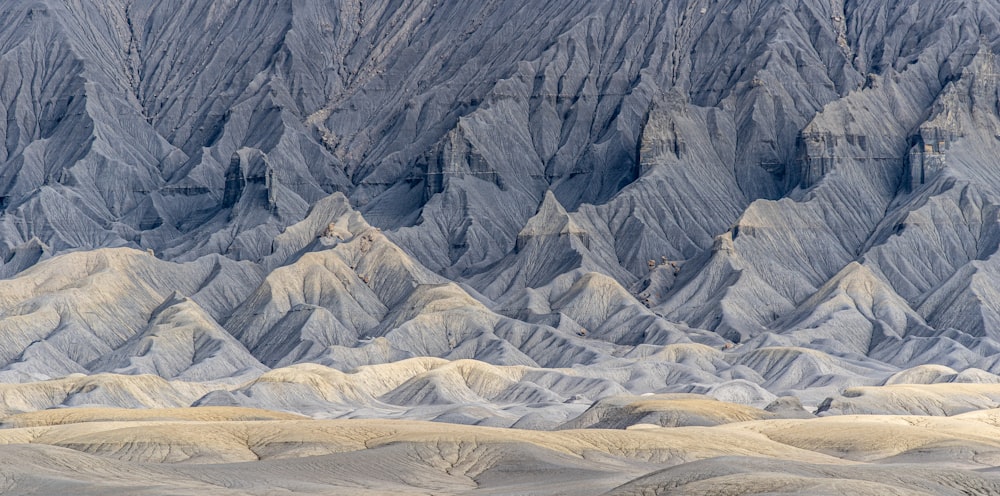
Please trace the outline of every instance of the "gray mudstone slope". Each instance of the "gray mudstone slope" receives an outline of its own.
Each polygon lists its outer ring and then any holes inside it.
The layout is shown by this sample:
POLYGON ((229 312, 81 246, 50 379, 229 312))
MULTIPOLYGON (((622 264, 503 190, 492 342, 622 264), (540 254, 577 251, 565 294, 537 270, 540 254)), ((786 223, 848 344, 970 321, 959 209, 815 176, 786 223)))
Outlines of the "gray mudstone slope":
MULTIPOLYGON (((157 375, 180 403, 251 405, 328 415, 395 416, 548 428, 562 424, 601 398, 631 393, 699 393, 763 408, 780 397, 795 396, 811 411, 847 388, 909 382, 998 382, 1000 341, 1000 4, 995 0, 596 1, 576 0, 207 2, 10 0, 0 8, 0 381, 24 383, 84 374, 157 375), (928 363, 952 371, 929 373, 928 363)), ((90 404, 63 390, 31 405, 90 404)), ((110 393, 93 402, 132 405, 110 393)))

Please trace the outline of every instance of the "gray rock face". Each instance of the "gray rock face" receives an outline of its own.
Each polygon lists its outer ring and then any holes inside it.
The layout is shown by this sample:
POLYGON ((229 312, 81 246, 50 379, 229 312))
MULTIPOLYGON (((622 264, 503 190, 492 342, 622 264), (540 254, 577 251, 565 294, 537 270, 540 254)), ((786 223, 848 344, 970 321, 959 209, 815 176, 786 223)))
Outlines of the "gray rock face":
POLYGON ((810 408, 848 387, 873 386, 922 374, 907 370, 932 363, 979 382, 992 382, 1000 370, 1000 174, 994 164, 1000 153, 1000 3, 992 0, 851 1, 550 1, 196 2, 11 0, 0 12, 0 380, 24 382, 83 373, 156 374, 170 380, 240 382, 242 389, 218 389, 201 401, 291 407, 279 389, 303 387, 296 381, 245 382, 269 370, 309 362, 344 372, 423 356, 532 369, 494 391, 457 383, 448 373, 415 372, 391 389, 358 385, 371 416, 387 405, 426 410, 416 416, 474 422, 500 413, 507 425, 555 426, 580 413, 581 405, 615 393, 701 393, 763 407, 779 396, 795 396, 810 408), (524 405, 553 407, 552 413, 525 415, 524 405), (468 402, 484 408, 447 409, 468 402))

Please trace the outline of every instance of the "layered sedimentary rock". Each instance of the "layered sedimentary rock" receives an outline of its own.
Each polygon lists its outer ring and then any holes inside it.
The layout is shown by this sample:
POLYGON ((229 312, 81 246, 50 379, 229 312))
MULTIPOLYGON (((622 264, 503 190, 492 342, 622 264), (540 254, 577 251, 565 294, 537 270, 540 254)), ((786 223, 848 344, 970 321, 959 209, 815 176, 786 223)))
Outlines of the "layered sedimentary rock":
MULTIPOLYGON (((26 388, 4 407, 7 413, 75 405, 155 406, 134 390, 161 391, 169 401, 156 406, 243 405, 329 416, 391 416, 533 428, 555 428, 620 395, 697 393, 762 409, 832 413, 869 412, 877 402, 867 388, 918 382, 997 383, 1000 345, 1000 181, 995 162, 1000 153, 1000 4, 991 1, 601 2, 591 0, 447 2, 76 2, 15 0, 0 6, 0 378, 26 388)), ((921 399, 892 404, 891 412, 949 414, 990 405, 986 399, 948 399, 935 411, 921 399)), ((673 417, 661 411, 647 418, 663 424, 673 417)))

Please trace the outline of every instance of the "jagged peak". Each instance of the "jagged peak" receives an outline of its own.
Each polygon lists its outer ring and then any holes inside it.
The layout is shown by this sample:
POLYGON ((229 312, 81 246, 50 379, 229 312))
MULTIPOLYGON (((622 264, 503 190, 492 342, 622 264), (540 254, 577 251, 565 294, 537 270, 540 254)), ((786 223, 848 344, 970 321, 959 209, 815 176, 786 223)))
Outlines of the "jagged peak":
POLYGON ((818 294, 834 287, 841 289, 862 285, 867 287, 872 290, 887 289, 887 282, 870 269, 857 261, 853 261, 848 264, 819 289, 818 294))
POLYGON ((606 275, 595 272, 587 272, 580 276, 570 287, 551 303, 553 309, 558 309, 569 306, 582 306, 594 311, 604 311, 610 305, 615 303, 634 302, 635 298, 616 280, 606 275))
POLYGON ((734 240, 734 230, 730 230, 715 237, 713 240, 712 250, 713 254, 719 253, 720 254, 726 254, 734 256, 737 252, 734 240))
POLYGON ((787 317, 784 323, 775 323, 779 326, 783 325, 802 326, 807 320, 811 322, 819 317, 813 314, 817 312, 825 316, 827 312, 834 312, 843 310, 845 296, 855 310, 870 320, 887 320, 900 333, 904 332, 908 321, 922 324, 922 320, 903 298, 896 293, 884 278, 863 264, 853 260, 826 282, 811 296, 798 306, 798 310, 787 317))
POLYGON ((420 314, 441 312, 460 309, 490 312, 483 304, 473 298, 456 284, 450 282, 442 284, 423 284, 417 285, 407 298, 400 305, 403 310, 399 316, 402 321, 409 320, 420 314))
POLYGON ((544 198, 535 215, 531 217, 520 232, 519 237, 530 237, 550 235, 586 235, 587 231, 578 226, 559 201, 552 190, 546 190, 544 198))

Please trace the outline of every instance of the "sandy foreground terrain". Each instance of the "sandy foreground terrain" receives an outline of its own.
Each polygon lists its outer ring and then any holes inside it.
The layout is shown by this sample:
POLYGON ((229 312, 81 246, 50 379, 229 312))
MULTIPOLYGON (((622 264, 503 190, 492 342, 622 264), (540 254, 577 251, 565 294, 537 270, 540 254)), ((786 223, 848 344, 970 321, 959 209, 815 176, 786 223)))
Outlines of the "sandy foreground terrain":
MULTIPOLYGON (((717 409, 721 424, 709 427, 635 424, 623 429, 569 429, 544 432, 398 420, 315 420, 292 414, 244 408, 217 407, 162 409, 71 408, 41 411, 5 417, 0 435, 0 493, 7 494, 541 494, 934 494, 1000 494, 1000 410, 981 410, 951 417, 866 415, 798 419, 738 420, 729 406, 717 409)), ((692 411, 703 421, 717 401, 636 400, 633 410, 671 410, 680 419, 692 411)))

